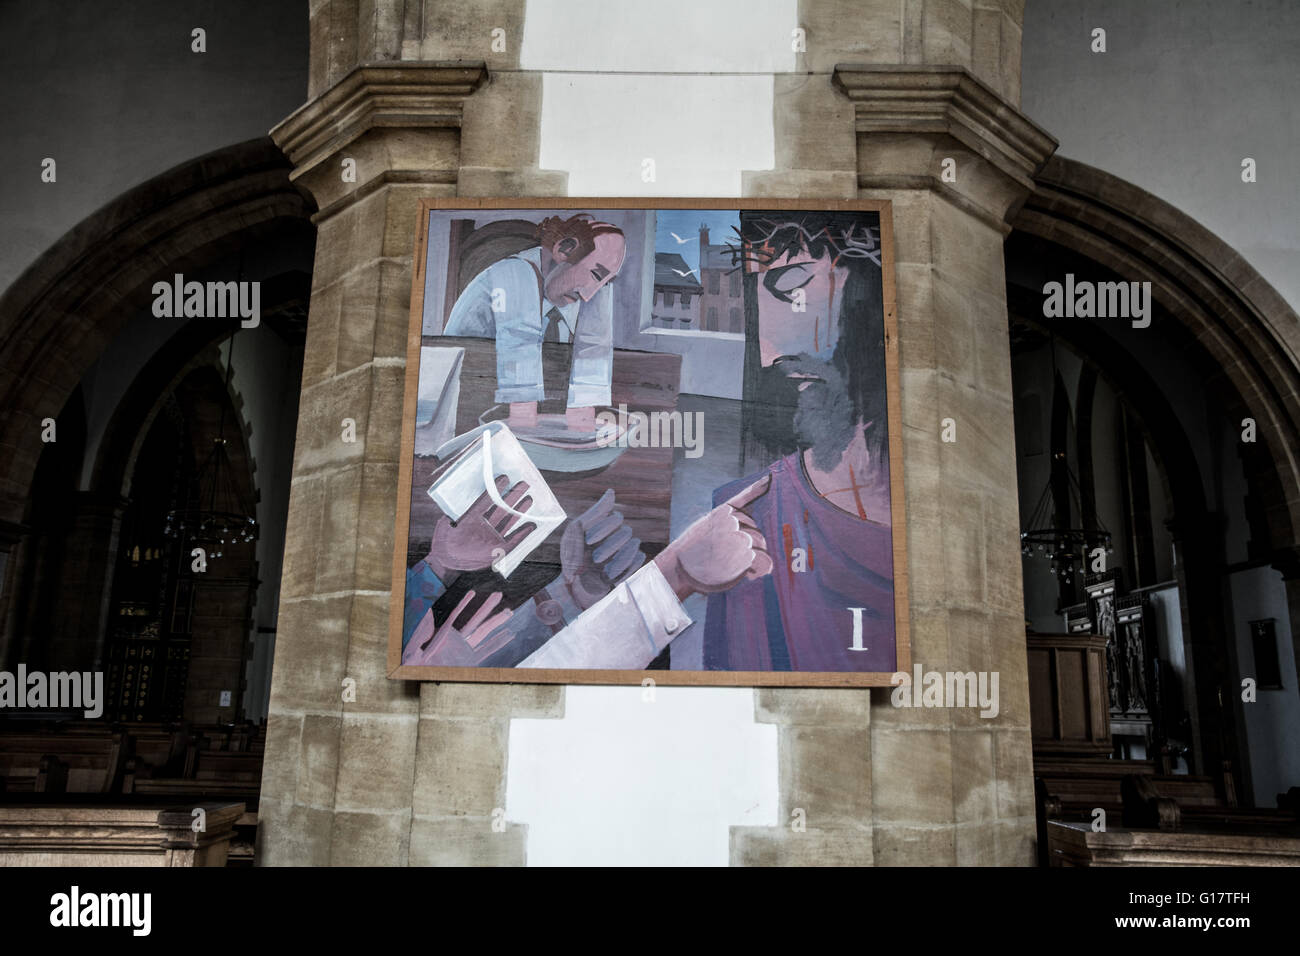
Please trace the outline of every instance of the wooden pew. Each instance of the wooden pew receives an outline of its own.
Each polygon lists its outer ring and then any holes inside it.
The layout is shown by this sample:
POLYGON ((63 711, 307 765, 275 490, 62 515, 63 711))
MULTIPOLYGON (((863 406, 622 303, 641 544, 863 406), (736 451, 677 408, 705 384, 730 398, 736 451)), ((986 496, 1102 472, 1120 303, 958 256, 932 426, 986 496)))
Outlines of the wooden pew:
POLYGON ((1238 832, 1211 830, 1174 832, 1120 828, 1097 832, 1086 823, 1052 820, 1046 825, 1048 865, 1057 867, 1150 866, 1300 866, 1300 833, 1252 831, 1238 832))
POLYGON ((1155 774, 1152 763, 1084 758, 1072 760, 1050 757, 1035 760, 1035 778, 1040 864, 1049 865, 1158 865, 1161 861, 1178 859, 1179 846, 1187 847, 1187 865, 1198 865, 1198 861, 1227 861, 1258 857, 1271 859, 1270 841, 1300 839, 1300 808, 1289 805, 1280 809, 1230 807, 1216 789, 1213 777, 1155 774), (1081 836, 1079 825, 1090 832, 1095 808, 1105 809, 1105 832, 1128 834, 1111 840, 1081 836), (1151 839, 1150 834, 1188 835, 1188 841, 1151 839), (1056 823, 1070 827, 1066 830, 1052 829, 1056 823))
POLYGON ((255 752, 246 749, 258 739, 251 727, 233 730, 227 727, 194 729, 186 736, 184 757, 165 768, 149 766, 136 759, 127 760, 121 791, 128 794, 215 799, 238 799, 253 807, 257 805, 264 754, 262 748, 255 752))
POLYGON ((121 769, 123 750, 123 733, 104 727, 70 733, 0 733, 0 779, 6 792, 44 792, 109 793, 116 787, 121 769))

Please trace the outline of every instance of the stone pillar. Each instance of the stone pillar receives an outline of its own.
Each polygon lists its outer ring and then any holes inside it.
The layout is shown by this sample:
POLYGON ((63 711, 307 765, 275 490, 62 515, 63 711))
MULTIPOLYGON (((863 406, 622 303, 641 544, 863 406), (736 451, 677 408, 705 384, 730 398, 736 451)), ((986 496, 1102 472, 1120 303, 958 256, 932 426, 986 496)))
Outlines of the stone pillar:
POLYGON ((895 709, 884 692, 874 698, 872 734, 875 856, 878 863, 1032 864, 1034 817, 1029 711, 1003 239, 1055 142, 994 90, 961 67, 914 67, 905 65, 837 66, 834 82, 855 107, 859 195, 892 200, 893 212, 913 661, 925 671, 998 671, 1001 709, 993 720, 969 708, 895 709), (941 441, 942 422, 955 422, 955 442, 941 441))
POLYGON ((261 864, 405 864, 408 858, 421 701, 419 686, 386 679, 386 649, 411 279, 419 199, 455 195, 463 102, 486 78, 483 65, 390 62, 357 66, 271 132, 296 167, 292 177, 316 197, 318 231, 288 518, 260 813, 259 856, 261 864), (355 421, 356 442, 342 441, 343 419, 355 421), (355 702, 343 703, 344 678, 355 680, 355 702), (346 159, 355 160, 355 183, 341 176, 346 159))
POLYGON ((60 588, 81 595, 81 600, 59 604, 54 608, 49 656, 50 669, 105 667, 105 645, 112 622, 108 621, 113 581, 117 565, 120 527, 127 503, 117 494, 102 495, 94 492, 78 492, 75 501, 75 512, 65 543, 60 588))
MULTIPOLYGON (((736 828, 730 849, 733 863, 1033 863, 1032 779, 1002 238, 1054 142, 1018 113, 1021 2, 1005 0, 802 0, 798 17, 808 36, 801 75, 775 77, 776 170, 744 174, 746 195, 885 198, 893 201, 914 659, 928 670, 998 670, 1002 713, 988 721, 969 710, 895 710, 886 691, 766 688, 755 692, 757 720, 779 724, 782 821, 776 828, 736 828), (957 421, 957 443, 940 443, 940 421, 957 421), (956 159, 956 182, 942 181, 942 158, 956 159), (803 829, 791 829, 795 810, 806 811, 803 829), (869 67, 835 67, 867 58, 869 67)), ((524 859, 523 827, 494 831, 495 811, 504 805, 506 739, 510 717, 558 716, 564 690, 547 686, 401 684, 385 680, 384 663, 415 203, 425 195, 561 193, 563 177, 535 168, 540 76, 517 72, 523 0, 493 0, 465 13, 454 5, 353 0, 312 0, 312 101, 272 133, 321 207, 276 652, 259 837, 261 863, 521 863, 524 859), (446 60, 478 58, 499 69, 461 114, 461 104, 484 74, 446 60), (357 421, 358 443, 339 441, 344 416, 357 421), (341 183, 340 163, 357 158, 357 182, 341 183), (357 680, 357 702, 341 703, 342 678, 357 680), (493 51, 490 32, 503 28, 506 48, 493 51)))
POLYGON ((311 0, 310 102, 271 133, 297 167, 293 178, 316 196, 318 237, 286 544, 262 795, 259 859, 262 863, 460 864, 524 862, 523 827, 493 828, 504 802, 508 726, 511 717, 560 716, 564 688, 388 682, 385 665, 402 402, 417 200, 435 195, 563 195, 567 175, 538 169, 541 75, 518 72, 525 0, 489 0, 471 5, 411 0, 311 0), (357 422, 357 443, 339 441, 344 416, 357 422), (356 679, 356 703, 341 702, 343 678, 356 679), (343 159, 356 159, 356 183, 341 181, 343 159))
POLYGON ((519 57, 523 36, 526 0, 476 0, 472 3, 452 3, 434 0, 311 0, 309 94, 313 99, 338 82, 358 64, 402 61, 450 63, 481 62, 491 73, 490 79, 475 95, 474 109, 466 112, 460 140, 460 169, 457 194, 471 196, 564 195, 567 173, 537 169, 537 159, 542 78, 539 73, 520 71, 519 57))
POLYGON ((25 642, 19 632, 19 625, 23 618, 22 610, 24 603, 14 599, 27 578, 24 569, 32 549, 32 534, 27 526, 0 519, 0 669, 13 671, 26 650, 25 642))

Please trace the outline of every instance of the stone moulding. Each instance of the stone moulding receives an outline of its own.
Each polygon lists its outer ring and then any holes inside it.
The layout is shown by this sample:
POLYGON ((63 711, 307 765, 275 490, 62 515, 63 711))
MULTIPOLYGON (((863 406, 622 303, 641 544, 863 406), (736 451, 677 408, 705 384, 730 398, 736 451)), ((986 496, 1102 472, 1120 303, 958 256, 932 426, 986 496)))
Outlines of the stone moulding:
MULTIPOLYGON (((487 80, 487 69, 482 62, 453 63, 400 61, 361 64, 271 130, 270 136, 295 166, 290 178, 295 181, 310 175, 372 130, 391 130, 409 133, 460 129, 464 101, 487 80)), ((337 197, 304 182, 316 194, 322 210, 313 219, 320 219, 369 193, 383 182, 455 183, 456 166, 427 168, 385 168, 367 180, 359 176, 356 187, 337 197)))
POLYGON ((225 866, 236 823, 245 816, 245 804, 207 802, 174 808, 110 806, 96 807, 60 806, 17 806, 0 808, 0 859, 11 865, 40 865, 52 856, 76 866, 77 860, 88 866, 139 865, 178 866, 225 866), (203 832, 193 831, 194 807, 205 809, 203 832))
MULTIPOLYGON (((891 135, 947 137, 981 158, 996 174, 1005 179, 1006 207, 992 210, 983 202, 975 202, 986 218, 1002 219, 1019 206, 1013 197, 1023 197, 1034 188, 1034 178, 1058 146, 1056 140, 962 66, 865 65, 837 64, 833 72, 833 85, 854 103, 855 129, 858 136, 891 135)), ((900 166, 882 174, 859 174, 859 188, 937 188, 942 184, 933 169, 900 166)), ((949 194, 963 191, 942 183, 949 194)))

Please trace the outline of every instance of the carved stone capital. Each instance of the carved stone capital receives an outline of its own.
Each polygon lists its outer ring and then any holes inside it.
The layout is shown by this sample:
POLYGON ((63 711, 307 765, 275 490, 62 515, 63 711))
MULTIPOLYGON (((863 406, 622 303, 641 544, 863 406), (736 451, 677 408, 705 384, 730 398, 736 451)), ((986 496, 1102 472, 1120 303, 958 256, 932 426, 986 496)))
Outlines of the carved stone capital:
POLYGON ((464 101, 487 79, 484 64, 397 61, 359 65, 272 130, 270 136, 295 166, 290 178, 314 194, 320 210, 312 220, 319 222, 388 182, 455 184, 459 162, 459 137, 464 101), (345 169, 347 159, 356 165, 345 169))
POLYGON ((854 104, 858 154, 858 189, 929 189, 944 194, 953 203, 1005 233, 1010 229, 1007 222, 1019 209, 1033 188, 1033 180, 1057 147, 1057 141, 989 87, 959 66, 866 65, 838 64, 833 73, 834 84, 854 104), (945 158, 954 161, 945 180, 945 158))

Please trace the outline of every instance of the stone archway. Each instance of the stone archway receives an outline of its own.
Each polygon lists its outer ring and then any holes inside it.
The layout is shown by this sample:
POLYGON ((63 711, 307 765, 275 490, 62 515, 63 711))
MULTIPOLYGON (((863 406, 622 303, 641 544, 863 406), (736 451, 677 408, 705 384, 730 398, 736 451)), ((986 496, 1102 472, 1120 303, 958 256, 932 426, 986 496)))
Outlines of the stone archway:
MULTIPOLYGON (((1300 565, 1295 560, 1300 519, 1300 326, 1295 312, 1237 253, 1187 215, 1133 185, 1087 165, 1055 157, 1036 178, 1034 191, 1013 222, 1014 231, 1090 262, 1125 279, 1151 282, 1153 306, 1162 321, 1176 323, 1170 333, 1207 372, 1201 387, 1220 402, 1226 421, 1256 420, 1259 440, 1242 455, 1244 471, 1264 513, 1250 530, 1266 529, 1260 555, 1284 573, 1294 642, 1300 622, 1300 565)), ((1205 773, 1217 773, 1219 759, 1231 760, 1238 780, 1249 775, 1244 741, 1231 745, 1240 729, 1231 707, 1230 663, 1234 656, 1216 576, 1225 564, 1224 547, 1195 460, 1179 436, 1182 430, 1158 387, 1114 341, 1086 324, 1062 322, 1057 333, 1112 369, 1131 400, 1144 410, 1149 442, 1165 456, 1167 470, 1182 477, 1172 492, 1175 543, 1180 555, 1183 621, 1194 622, 1188 660, 1196 660, 1195 688, 1201 724, 1196 732, 1205 757, 1205 773)), ((1014 285, 1008 292, 1014 310, 1028 315, 1041 307, 1041 300, 1014 285)))
MULTIPOLYGON (((68 400, 85 375, 132 318, 149 310, 152 282, 220 260, 250 242, 285 234, 285 229, 306 229, 314 205, 289 179, 290 164, 267 138, 231 146, 181 165, 121 195, 59 240, 0 296, 0 400, 8 412, 0 426, 0 543, 8 585, 0 597, 0 620, 5 623, 0 655, 16 652, 17 581, 22 580, 33 557, 29 527, 37 465, 46 446, 41 437, 42 419, 56 419, 62 437, 68 400)), ((112 541, 121 511, 121 486, 132 448, 118 448, 111 437, 117 424, 133 427, 157 398, 158 376, 168 379, 219 330, 209 328, 181 329, 150 366, 153 394, 131 394, 110 427, 110 453, 98 455, 91 490, 81 496, 92 506, 87 531, 96 541, 112 541), (105 482, 105 466, 115 479, 105 482)), ((81 625, 88 629, 101 618, 106 596, 83 604, 95 605, 95 614, 81 625)), ((92 575, 102 586, 108 577, 108 567, 97 567, 92 575)))
POLYGON ((1239 411, 1257 421, 1259 441, 1266 447, 1277 493, 1266 504, 1275 549, 1295 548, 1300 515, 1300 317, 1239 254, 1190 217, 1138 187, 1086 164, 1054 156, 1035 179, 1035 190, 1013 221, 1013 228, 1078 252, 1129 279, 1151 281, 1153 300, 1181 323, 1221 370, 1226 394, 1240 399, 1239 411))
POLYGON ((199 157, 127 192, 78 225, 31 266, 0 297, 0 404, 9 411, 0 425, 0 522, 21 527, 36 463, 41 451, 40 421, 57 417, 82 376, 130 317, 149 305, 151 283, 201 260, 209 260, 272 229, 283 220, 307 220, 314 208, 310 199, 289 181, 290 165, 269 139, 256 139, 199 157))

